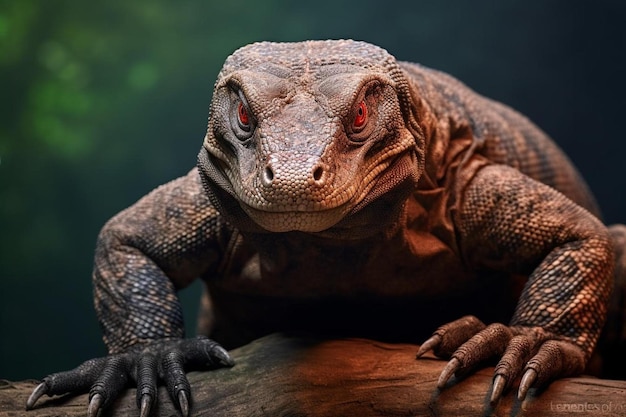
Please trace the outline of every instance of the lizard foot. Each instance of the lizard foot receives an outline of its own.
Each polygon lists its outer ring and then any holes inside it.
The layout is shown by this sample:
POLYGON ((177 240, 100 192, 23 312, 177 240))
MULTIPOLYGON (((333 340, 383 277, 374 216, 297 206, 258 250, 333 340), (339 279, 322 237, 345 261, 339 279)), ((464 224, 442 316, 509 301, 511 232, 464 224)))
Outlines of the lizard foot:
POLYGON ((521 375, 518 391, 518 400, 524 400, 530 388, 541 388, 554 379, 579 374, 584 370, 585 355, 582 349, 569 341, 556 339, 541 329, 518 326, 511 327, 498 323, 486 326, 474 316, 467 316, 442 326, 425 342, 421 346, 417 353, 418 358, 431 349, 436 356, 450 359, 440 375, 437 385, 442 390, 453 375, 460 376, 468 374, 486 360, 495 357, 501 357, 495 369, 490 401, 494 405, 521 375))
POLYGON ((132 381, 137 386, 137 403, 141 417, 147 417, 157 398, 157 385, 159 380, 164 382, 172 399, 179 407, 183 416, 189 415, 190 385, 185 374, 185 369, 207 369, 225 366, 234 366, 234 362, 225 349, 215 342, 204 337, 198 337, 193 339, 172 339, 156 341, 140 347, 134 347, 125 352, 87 361, 70 371, 56 373, 48 376, 38 385, 28 399, 26 405, 27 410, 32 409, 39 398, 45 394, 49 396, 68 393, 77 394, 89 391, 88 417, 96 417, 100 409, 108 407, 132 381))

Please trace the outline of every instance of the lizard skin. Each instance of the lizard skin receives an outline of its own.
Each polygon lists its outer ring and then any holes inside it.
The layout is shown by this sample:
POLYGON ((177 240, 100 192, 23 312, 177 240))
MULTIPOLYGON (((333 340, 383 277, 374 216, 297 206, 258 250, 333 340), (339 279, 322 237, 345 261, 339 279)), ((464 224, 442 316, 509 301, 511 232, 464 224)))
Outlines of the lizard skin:
POLYGON ((137 402, 144 417, 154 404, 157 372, 184 413, 188 414, 190 393, 183 369, 234 364, 223 347, 232 348, 274 331, 312 331, 341 336, 356 335, 389 340, 418 340, 446 321, 421 347, 418 356, 431 348, 440 357, 451 358, 438 383, 442 389, 452 374, 463 375, 489 357, 499 357, 491 400, 495 401, 522 376, 518 395, 523 398, 531 386, 541 387, 553 379, 582 372, 592 354, 607 316, 612 283, 624 281, 623 226, 605 227, 599 219, 599 209, 580 175, 556 145, 525 117, 506 106, 476 94, 451 76, 416 64, 400 62, 380 47, 356 41, 311 41, 300 43, 256 43, 240 49, 227 59, 215 85, 207 132, 196 167, 184 176, 160 187, 109 221, 99 233, 93 278, 95 305, 110 356, 89 361, 75 370, 47 376, 28 401, 30 409, 41 395, 90 390, 90 415, 107 406, 129 381, 137 382, 137 402), (213 338, 184 339, 182 313, 175 292, 199 277, 206 283, 200 332, 213 338), (126 375, 119 382, 110 375, 126 375))

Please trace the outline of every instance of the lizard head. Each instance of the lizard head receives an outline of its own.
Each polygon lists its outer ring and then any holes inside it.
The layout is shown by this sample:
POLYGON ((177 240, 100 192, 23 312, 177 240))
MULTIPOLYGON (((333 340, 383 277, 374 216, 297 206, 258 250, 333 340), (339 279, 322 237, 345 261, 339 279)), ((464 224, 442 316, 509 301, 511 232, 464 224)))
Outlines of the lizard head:
POLYGON ((212 202, 237 228, 281 232, 293 231, 318 232, 335 227, 349 227, 351 223, 371 224, 371 216, 381 219, 401 202, 415 185, 423 168, 424 138, 412 114, 409 87, 394 57, 381 48, 363 42, 349 41, 309 41, 298 43, 257 43, 241 48, 227 59, 216 81, 210 112, 208 129, 199 158, 200 172, 212 202), (369 213, 370 221, 363 220, 364 213, 369 213))

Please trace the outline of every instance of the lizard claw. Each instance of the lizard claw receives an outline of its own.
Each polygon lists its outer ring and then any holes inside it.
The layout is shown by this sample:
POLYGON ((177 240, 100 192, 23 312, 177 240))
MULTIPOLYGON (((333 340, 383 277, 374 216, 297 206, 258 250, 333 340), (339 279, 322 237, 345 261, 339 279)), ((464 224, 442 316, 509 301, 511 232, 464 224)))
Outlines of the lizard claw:
POLYGON ((507 387, 508 383, 507 379, 503 376, 499 374, 496 374, 493 380, 493 384, 492 391, 490 398, 490 404, 492 405, 496 404, 499 399, 501 398, 502 394, 507 387))
POLYGON ((96 417, 104 402, 104 398, 101 394, 97 393, 91 397, 88 407, 88 416, 91 417, 96 417))
POLYGON ((437 384, 437 389, 443 389, 448 381, 452 375, 458 371, 461 367, 461 362, 456 358, 452 358, 447 364, 440 374, 437 384))
POLYGON ((183 390, 181 390, 178 395, 178 401, 181 411, 182 416, 184 417, 188 417, 189 413, 189 401, 187 395, 187 393, 183 390))
POLYGON ((27 400, 26 405, 26 410, 31 410, 34 406, 38 399, 48 392, 48 387, 46 383, 42 381, 35 389, 31 394, 27 400))
POLYGON ((428 339, 421 345, 416 354, 416 359, 419 358, 429 351, 437 348, 440 344, 442 339, 439 335, 436 334, 434 335, 428 339))
POLYGON ((152 396, 148 394, 144 394, 141 398, 140 405, 140 417, 148 417, 150 413, 154 400, 152 396))
POLYGON ((216 343, 213 347, 210 352, 213 356, 217 358, 222 365, 230 367, 234 366, 234 361, 232 358, 224 348, 216 343))
POLYGON ((532 369, 528 369, 524 374, 521 380, 519 387, 517 396, 518 400, 523 401, 525 398, 529 389, 533 386, 537 379, 537 372, 532 369))

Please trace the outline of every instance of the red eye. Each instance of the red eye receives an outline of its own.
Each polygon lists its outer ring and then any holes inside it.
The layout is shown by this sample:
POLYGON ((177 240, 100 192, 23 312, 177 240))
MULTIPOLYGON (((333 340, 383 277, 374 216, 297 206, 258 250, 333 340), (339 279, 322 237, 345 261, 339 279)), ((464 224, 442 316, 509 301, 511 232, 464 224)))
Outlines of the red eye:
POLYGON ((357 128, 361 128, 366 124, 368 113, 367 106, 365 102, 366 101, 362 101, 356 110, 355 119, 354 117, 353 127, 359 129, 357 128))
POLYGON ((250 123, 250 118, 247 110, 244 104, 240 101, 238 104, 238 111, 237 109, 238 120, 242 127, 249 127, 250 123))

